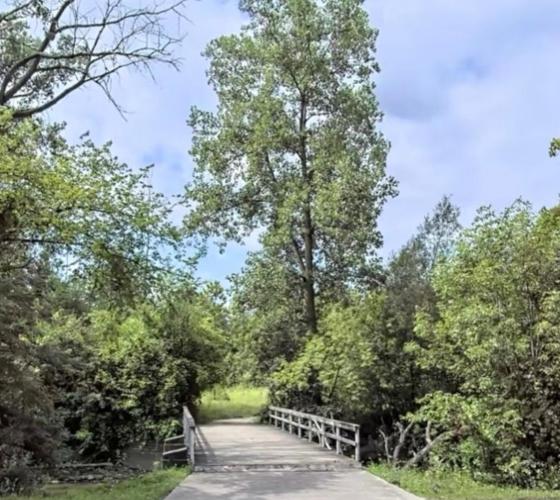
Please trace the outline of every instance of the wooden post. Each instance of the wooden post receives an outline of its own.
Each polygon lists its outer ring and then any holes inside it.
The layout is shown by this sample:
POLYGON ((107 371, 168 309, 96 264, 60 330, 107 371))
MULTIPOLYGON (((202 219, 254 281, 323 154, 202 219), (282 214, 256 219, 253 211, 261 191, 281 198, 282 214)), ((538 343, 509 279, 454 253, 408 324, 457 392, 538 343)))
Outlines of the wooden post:
POLYGON ((191 467, 194 467, 195 463, 195 428, 191 428, 189 434, 190 434, 189 443, 189 456, 191 467))
POLYGON ((360 427, 358 426, 355 431, 355 460, 359 462, 360 460, 360 427))
POLYGON ((339 426, 335 424, 336 428, 335 426, 336 432, 335 430, 336 436, 336 454, 340 454, 341 452, 340 433, 340 428, 339 426))
POLYGON ((187 453, 185 458, 190 462, 191 466, 195 466, 195 440, 196 424, 190 412, 186 406, 183 406, 183 415, 182 419, 183 431, 183 440, 187 453))
POLYGON ((312 424, 312 420, 309 418, 307 418, 308 432, 308 441, 311 442, 312 442, 313 435, 312 424))
POLYGON ((288 424, 289 429, 289 433, 292 434, 293 432, 293 427, 292 420, 293 422, 293 417, 291 413, 289 413, 289 418, 288 416, 289 422, 289 426, 288 424))
POLYGON ((301 438, 302 436, 302 429, 301 416, 298 415, 297 419, 298 425, 298 437, 301 438))

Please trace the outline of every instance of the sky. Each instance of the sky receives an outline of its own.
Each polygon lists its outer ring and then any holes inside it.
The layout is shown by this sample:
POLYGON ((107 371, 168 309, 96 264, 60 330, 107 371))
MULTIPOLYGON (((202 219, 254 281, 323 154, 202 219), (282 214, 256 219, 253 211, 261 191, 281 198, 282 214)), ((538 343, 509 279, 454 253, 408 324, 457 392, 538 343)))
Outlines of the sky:
MULTIPOLYGON (((403 245, 443 195, 449 194, 462 211, 462 224, 469 224, 479 206, 490 204, 500 210, 521 196, 539 208, 557 203, 560 182, 560 159, 548 158, 548 145, 552 136, 560 134, 560 66, 558 62, 560 43, 560 0, 470 0, 464 3, 453 0, 365 0, 371 24, 380 30, 376 51, 382 72, 376 77, 377 95, 385 116, 380 128, 391 143, 387 171, 399 180, 399 196, 389 201, 379 223, 385 241, 381 254, 386 257, 403 245)), ((68 122, 68 137, 74 141, 87 130, 96 142, 113 141, 113 152, 132 167, 154 163, 153 185, 167 194, 179 194, 192 173, 192 161, 188 154, 191 134, 185 122, 192 105, 212 110, 217 102, 206 80, 207 61, 200 55, 207 43, 216 36, 237 32, 245 20, 233 0, 198 0, 187 4, 186 38, 177 51, 183 60, 180 72, 161 66, 153 68, 156 81, 141 73, 123 73, 112 88, 118 102, 128 111, 126 122, 97 89, 82 89, 61 102, 50 114, 51 118, 68 122)), ((199 278, 224 281, 226 276, 241 269, 247 251, 258 248, 257 238, 250 238, 244 246, 230 245, 223 255, 212 249, 197 270, 199 278)))

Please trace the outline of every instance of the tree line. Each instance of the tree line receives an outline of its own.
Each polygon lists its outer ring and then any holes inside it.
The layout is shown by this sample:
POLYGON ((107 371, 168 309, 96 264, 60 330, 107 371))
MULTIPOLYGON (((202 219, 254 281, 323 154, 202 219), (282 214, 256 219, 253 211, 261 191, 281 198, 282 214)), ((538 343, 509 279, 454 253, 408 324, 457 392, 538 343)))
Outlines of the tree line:
POLYGON ((384 205, 399 192, 397 182, 387 171, 390 144, 379 129, 383 114, 375 95, 377 33, 359 0, 241 0, 240 7, 249 20, 240 33, 219 37, 207 46, 208 80, 219 102, 215 110, 191 109, 193 176, 181 197, 170 199, 150 186, 150 168, 127 167, 112 154, 110 145, 96 145, 86 136, 75 145, 65 141, 63 125, 49 123, 41 114, 81 86, 96 84, 120 110, 110 91, 111 77, 128 67, 148 69, 155 63, 178 65, 172 49, 183 37, 168 32, 167 16, 184 17, 183 3, 159 3, 132 10, 118 0, 86 12, 73 0, 17 0, 0 13, 0 486, 0 493, 22 490, 37 477, 29 467, 70 460, 119 459, 128 445, 176 433, 182 404, 195 408, 202 390, 218 383, 266 384, 275 404, 361 422, 368 457, 406 467, 459 468, 490 480, 532 486, 558 484, 558 324, 558 270, 560 213, 556 207, 536 211, 520 199, 501 212, 483 206, 469 227, 460 227, 458 207, 445 195, 406 244, 385 262, 378 254, 383 241, 377 223, 384 205), (231 277, 230 290, 194 279, 197 261, 209 244, 240 242, 257 232, 261 249, 249 253, 242 271, 231 277), (178 204, 188 211, 179 225, 170 216, 178 204))

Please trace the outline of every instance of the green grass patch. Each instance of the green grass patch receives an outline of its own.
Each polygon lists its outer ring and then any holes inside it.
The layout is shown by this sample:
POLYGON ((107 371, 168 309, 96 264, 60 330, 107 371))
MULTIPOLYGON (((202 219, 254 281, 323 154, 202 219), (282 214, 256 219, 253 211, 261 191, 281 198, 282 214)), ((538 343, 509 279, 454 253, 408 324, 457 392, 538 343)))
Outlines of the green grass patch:
POLYGON ((183 468, 170 468, 152 472, 113 484, 99 484, 93 485, 89 484, 73 485, 46 485, 30 496, 9 497, 18 500, 35 500, 47 498, 52 498, 62 500, 161 500, 186 477, 190 470, 183 468))
POLYGON ((370 472, 412 493, 430 500, 523 500, 560 499, 560 491, 544 490, 527 490, 508 487, 503 487, 475 481, 468 475, 464 473, 435 471, 403 470, 395 469, 383 464, 376 464, 369 467, 370 472))
POLYGON ((266 388, 260 387, 232 386, 234 387, 216 387, 203 393, 198 410, 197 420, 203 423, 221 419, 249 417, 258 415, 267 404, 268 392, 266 388))

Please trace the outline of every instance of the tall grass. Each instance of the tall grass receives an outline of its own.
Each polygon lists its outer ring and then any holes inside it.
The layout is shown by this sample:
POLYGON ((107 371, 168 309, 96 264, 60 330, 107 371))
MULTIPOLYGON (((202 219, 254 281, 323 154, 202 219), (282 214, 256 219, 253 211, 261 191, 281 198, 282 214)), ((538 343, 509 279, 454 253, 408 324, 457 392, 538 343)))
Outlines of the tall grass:
POLYGON ((250 387, 238 385, 230 387, 216 387, 203 393, 198 407, 197 420, 202 423, 206 423, 215 420, 233 418, 249 417, 258 415, 267 404, 268 392, 266 388, 260 387, 250 387))

